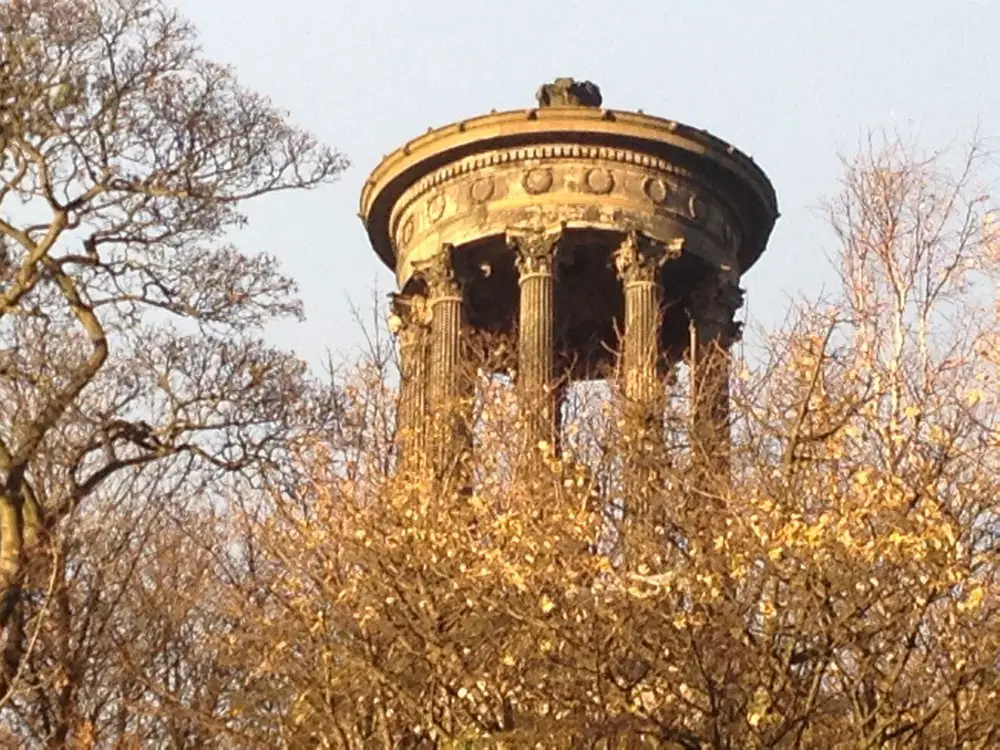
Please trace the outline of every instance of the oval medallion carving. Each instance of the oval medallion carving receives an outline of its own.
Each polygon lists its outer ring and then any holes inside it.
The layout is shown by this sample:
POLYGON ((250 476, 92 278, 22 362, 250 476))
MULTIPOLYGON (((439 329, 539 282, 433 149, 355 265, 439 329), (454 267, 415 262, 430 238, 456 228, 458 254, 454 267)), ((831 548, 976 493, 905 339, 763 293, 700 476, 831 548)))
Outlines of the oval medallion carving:
POLYGON ((413 216, 409 216, 406 220, 401 229, 400 234, 400 244, 405 247, 409 244, 413 236, 415 227, 413 216))
POLYGON ((487 176, 478 179, 473 183, 470 189, 470 194, 473 201, 477 203, 484 203, 492 197, 494 190, 494 182, 492 177, 487 176))
POLYGON ((670 192, 670 188, 664 180, 657 178, 648 177, 644 180, 643 189, 647 197, 655 203, 661 204, 665 202, 670 192))
POLYGON ((609 170, 598 168, 588 170, 586 177, 586 184, 591 191, 597 194, 606 194, 610 192, 614 185, 614 179, 609 170))
POLYGON ((527 171, 523 178, 522 183, 526 191, 530 194, 537 195, 548 191, 552 187, 553 178, 551 170, 546 168, 537 168, 527 171))
POLYGON ((432 222, 440 219, 444 213, 446 205, 446 201, 444 196, 440 194, 436 194, 430 199, 427 205, 427 212, 428 216, 432 222))
POLYGON ((692 219, 697 220, 704 218, 705 214, 703 202, 697 194, 692 192, 689 197, 688 202, 688 211, 689 215, 692 219))

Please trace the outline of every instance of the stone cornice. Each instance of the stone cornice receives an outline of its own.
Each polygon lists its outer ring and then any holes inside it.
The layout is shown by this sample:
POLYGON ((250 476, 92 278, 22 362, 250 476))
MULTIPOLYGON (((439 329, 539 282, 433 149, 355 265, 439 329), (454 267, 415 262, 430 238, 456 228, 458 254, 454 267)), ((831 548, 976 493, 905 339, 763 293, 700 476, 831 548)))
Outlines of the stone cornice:
POLYGON ((367 221, 378 192, 391 180, 436 153, 459 150, 470 145, 496 146, 492 140, 511 141, 518 137, 558 132, 570 135, 583 133, 669 144, 703 155, 714 155, 715 159, 739 171, 748 180, 759 183, 766 204, 778 211, 773 190, 766 176, 752 159, 734 146, 702 130, 651 115, 616 110, 585 108, 538 108, 487 114, 432 129, 385 156, 372 173, 362 189, 360 214, 367 221))
MULTIPOLYGON (((384 158, 363 187, 360 210, 374 248, 388 265, 396 267, 396 220, 411 202, 464 176, 528 162, 592 161, 644 170, 690 182, 693 171, 732 206, 743 230, 739 252, 742 270, 754 262, 764 246, 778 213, 775 196, 769 181, 753 160, 732 146, 706 132, 646 114, 585 107, 554 107, 489 114, 429 131, 384 158)), ((593 186, 597 192, 611 191, 612 184, 599 174, 593 186)), ((476 188, 485 203, 491 186, 484 183, 476 188)), ((433 212, 441 209, 436 205, 428 208, 433 212)))

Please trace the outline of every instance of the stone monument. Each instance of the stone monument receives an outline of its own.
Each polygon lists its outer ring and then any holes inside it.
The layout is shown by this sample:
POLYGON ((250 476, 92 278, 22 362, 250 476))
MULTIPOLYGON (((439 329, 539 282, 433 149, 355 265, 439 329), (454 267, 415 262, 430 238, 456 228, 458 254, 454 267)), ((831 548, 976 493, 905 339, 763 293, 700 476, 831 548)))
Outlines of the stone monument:
POLYGON ((470 380, 462 375, 487 360, 474 361, 477 338, 506 341, 512 357, 488 365, 514 373, 528 445, 558 446, 561 385, 576 380, 618 377, 627 403, 648 435, 655 435, 665 381, 682 361, 690 364, 692 450, 702 451, 719 471, 726 471, 728 436, 728 349, 740 334, 735 315, 743 300, 738 280, 762 254, 778 215, 775 192, 765 174, 748 156, 708 132, 642 113, 604 109, 597 85, 561 78, 538 89, 538 108, 487 114, 426 132, 384 158, 363 186, 360 214, 377 255, 395 272, 398 289, 392 304, 402 368, 399 420, 400 450, 404 466, 428 461, 444 472, 470 438, 458 412, 470 380))

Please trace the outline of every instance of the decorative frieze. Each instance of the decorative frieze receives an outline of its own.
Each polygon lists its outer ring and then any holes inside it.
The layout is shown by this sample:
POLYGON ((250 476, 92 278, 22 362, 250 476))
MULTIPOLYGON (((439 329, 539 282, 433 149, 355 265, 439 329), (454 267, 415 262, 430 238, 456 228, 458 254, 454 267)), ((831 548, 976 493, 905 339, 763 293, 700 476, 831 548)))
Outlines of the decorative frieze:
POLYGON ((678 235, 679 228, 688 236, 690 253, 704 255, 707 262, 717 263, 728 258, 738 218, 731 206, 692 171, 640 151, 574 144, 554 144, 496 150, 459 160, 440 169, 409 187, 395 202, 391 219, 392 235, 399 262, 396 268, 400 284, 406 284, 415 262, 435 252, 443 241, 461 245, 486 236, 503 234, 510 226, 531 222, 542 227, 558 216, 579 227, 619 231, 626 220, 663 244, 678 235), (726 257, 716 255, 714 248, 725 248, 726 257))

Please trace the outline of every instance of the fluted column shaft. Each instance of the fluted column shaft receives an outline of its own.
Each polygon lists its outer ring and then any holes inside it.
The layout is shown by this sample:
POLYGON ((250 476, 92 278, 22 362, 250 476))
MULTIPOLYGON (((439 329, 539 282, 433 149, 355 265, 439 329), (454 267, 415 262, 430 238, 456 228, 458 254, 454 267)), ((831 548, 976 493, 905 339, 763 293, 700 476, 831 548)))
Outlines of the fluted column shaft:
POLYGON ((625 331, 623 344, 622 363, 626 398, 631 402, 648 404, 656 399, 660 383, 657 370, 661 316, 661 295, 657 272, 667 257, 661 248, 640 239, 636 233, 630 233, 615 255, 615 264, 623 284, 625 307, 625 331))
POLYGON ((541 458, 540 445, 548 446, 548 450, 554 450, 556 442, 556 395, 554 365, 555 360, 554 343, 555 308, 554 301, 554 258, 561 231, 513 233, 508 235, 508 243, 515 252, 520 291, 518 339, 518 385, 519 407, 524 418, 528 451, 533 460, 541 458))
POLYGON ((397 441, 400 467, 411 472, 424 466, 428 391, 429 348, 428 344, 430 316, 426 297, 418 294, 393 295, 392 312, 393 328, 399 344, 401 382, 397 412, 397 441))
POLYGON ((737 285, 734 273, 715 273, 701 282, 692 293, 690 301, 691 331, 690 353, 691 359, 691 441, 696 459, 728 483, 730 474, 731 440, 729 422, 729 405, 730 347, 739 337, 739 325, 734 320, 735 311, 742 305, 742 292, 737 285))
POLYGON ((615 255, 615 264, 623 286, 625 309, 625 326, 622 350, 622 377, 625 397, 624 436, 626 452, 624 483, 628 513, 642 515, 649 509, 648 493, 659 458, 658 444, 662 439, 662 384, 658 374, 659 344, 662 312, 659 270, 667 258, 665 249, 632 232, 625 239, 615 255))
POLYGON ((462 413, 461 405, 463 368, 461 358, 462 300, 460 288, 453 273, 450 247, 445 247, 443 251, 419 266, 417 270, 427 284, 430 313, 428 398, 432 424, 430 452, 439 473, 446 472, 453 467, 464 442, 462 438, 466 431, 461 419, 462 413))

